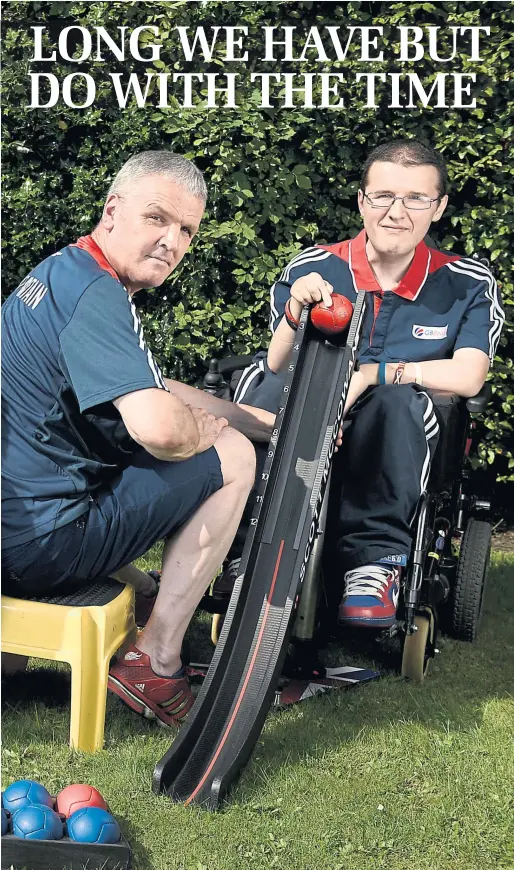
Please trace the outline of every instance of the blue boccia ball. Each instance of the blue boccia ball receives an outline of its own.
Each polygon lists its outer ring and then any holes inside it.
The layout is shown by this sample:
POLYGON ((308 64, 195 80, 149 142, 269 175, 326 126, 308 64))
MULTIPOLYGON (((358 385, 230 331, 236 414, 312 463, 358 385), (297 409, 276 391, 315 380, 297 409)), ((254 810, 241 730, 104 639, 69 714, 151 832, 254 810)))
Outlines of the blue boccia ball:
POLYGON ((17 780, 6 788, 3 794, 3 805, 5 809, 14 814, 18 810, 26 805, 33 804, 44 805, 53 809, 53 801, 47 789, 38 782, 29 780, 17 780))
POLYGON ((94 807, 86 807, 76 811, 67 820, 68 835, 74 841, 86 843, 116 843, 120 840, 121 832, 117 821, 111 814, 102 808, 94 807))
POLYGON ((6 811, 5 811, 2 806, 1 813, 1 834, 2 836, 7 833, 8 829, 8 819, 6 811))
POLYGON ((13 834, 18 837, 27 839, 50 840, 57 840, 62 838, 64 832, 63 823, 58 814, 48 807, 43 805, 27 805, 16 811, 12 820, 13 834))

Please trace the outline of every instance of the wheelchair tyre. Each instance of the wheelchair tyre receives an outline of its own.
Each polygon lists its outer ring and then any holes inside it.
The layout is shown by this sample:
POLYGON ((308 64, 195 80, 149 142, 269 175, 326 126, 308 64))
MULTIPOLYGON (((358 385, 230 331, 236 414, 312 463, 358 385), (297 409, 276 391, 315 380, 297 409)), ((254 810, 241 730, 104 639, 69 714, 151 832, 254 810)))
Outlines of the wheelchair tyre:
POLYGON ((468 522, 462 540, 453 596, 452 629, 452 634, 455 638, 469 642, 473 642, 476 638, 479 628, 485 586, 490 559, 491 541, 491 528, 490 523, 472 518, 468 522))
POLYGON ((401 672, 401 676, 414 682, 421 684, 426 674, 431 657, 429 651, 431 646, 433 646, 435 625, 433 616, 429 610, 417 612, 414 619, 416 630, 413 634, 405 636, 403 650, 401 672))
POLYGON ((212 618, 211 627, 211 640, 214 646, 216 646, 218 642, 224 622, 224 614, 215 613, 212 618))

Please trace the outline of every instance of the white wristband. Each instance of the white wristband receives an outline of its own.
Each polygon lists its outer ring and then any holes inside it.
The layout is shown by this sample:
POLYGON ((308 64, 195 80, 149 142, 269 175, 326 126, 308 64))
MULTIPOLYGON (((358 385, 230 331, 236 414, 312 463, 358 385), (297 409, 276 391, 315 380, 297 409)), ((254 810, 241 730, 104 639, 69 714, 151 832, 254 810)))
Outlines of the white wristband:
POLYGON ((419 363, 414 362, 413 364, 415 375, 415 383, 419 385, 423 385, 423 379, 421 367, 419 363))

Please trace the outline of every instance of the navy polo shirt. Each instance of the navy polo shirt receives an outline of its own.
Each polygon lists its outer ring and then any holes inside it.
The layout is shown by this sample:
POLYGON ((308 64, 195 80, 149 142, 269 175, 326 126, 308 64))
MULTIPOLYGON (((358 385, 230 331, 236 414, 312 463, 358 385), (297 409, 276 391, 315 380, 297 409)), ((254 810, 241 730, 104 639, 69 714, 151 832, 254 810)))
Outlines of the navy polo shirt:
POLYGON ((275 331, 282 317, 292 284, 300 277, 316 271, 333 286, 334 290, 355 303, 357 291, 367 291, 365 316, 358 353, 360 362, 415 362, 451 358, 456 350, 467 347, 481 350, 488 355, 492 364, 504 320, 504 315, 495 279, 484 265, 470 258, 463 258, 431 249, 423 241, 417 246, 411 265, 397 288, 384 293, 376 280, 366 255, 366 234, 363 230, 356 238, 332 245, 308 248, 293 259, 271 290, 271 330, 275 331))
POLYGON ((90 235, 47 258, 28 275, 6 301, 2 309, 2 514, 3 546, 8 547, 30 541, 83 515, 95 493, 130 463, 132 455, 139 447, 129 435, 112 400, 129 392, 147 388, 166 389, 165 382, 144 340, 142 327, 130 296, 90 235))

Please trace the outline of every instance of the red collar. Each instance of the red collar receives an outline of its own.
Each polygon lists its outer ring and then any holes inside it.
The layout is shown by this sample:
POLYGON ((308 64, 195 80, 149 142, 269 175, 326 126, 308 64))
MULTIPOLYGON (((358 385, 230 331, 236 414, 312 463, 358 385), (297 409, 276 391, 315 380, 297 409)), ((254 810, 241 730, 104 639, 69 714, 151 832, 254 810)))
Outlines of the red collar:
MULTIPOLYGON (((392 292, 410 301, 416 299, 424 284, 430 271, 432 252, 422 240, 416 247, 413 259, 407 271, 396 288, 392 292)), ((369 262, 366 252, 367 235, 363 229, 349 244, 349 264, 358 290, 378 291, 382 293, 382 289, 378 283, 369 262)))
POLYGON ((90 254, 101 268, 108 272, 112 277, 119 281, 120 281, 119 277, 107 260, 101 249, 91 235, 87 235, 79 238, 76 243, 73 243, 69 246, 76 246, 90 254))

